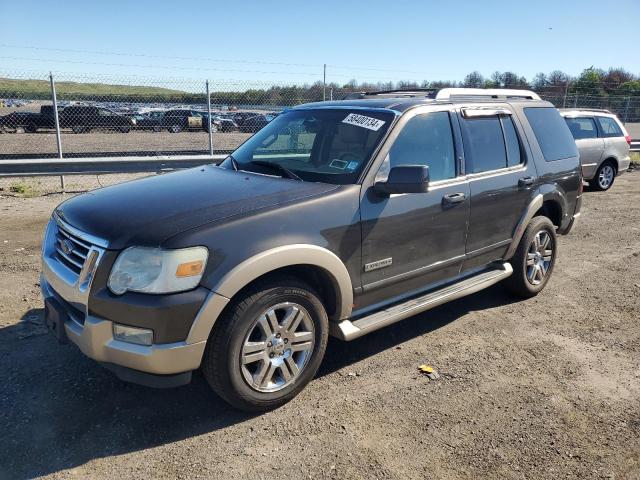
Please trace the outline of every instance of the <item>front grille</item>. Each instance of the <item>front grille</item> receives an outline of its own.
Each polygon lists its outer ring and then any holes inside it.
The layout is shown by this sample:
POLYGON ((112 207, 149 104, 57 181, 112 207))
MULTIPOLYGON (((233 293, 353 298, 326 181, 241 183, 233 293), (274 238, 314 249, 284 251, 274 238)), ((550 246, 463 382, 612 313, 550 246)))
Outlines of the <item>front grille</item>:
POLYGON ((55 242, 56 255, 58 260, 77 275, 79 275, 86 260, 92 245, 74 235, 67 231, 58 224, 55 242))

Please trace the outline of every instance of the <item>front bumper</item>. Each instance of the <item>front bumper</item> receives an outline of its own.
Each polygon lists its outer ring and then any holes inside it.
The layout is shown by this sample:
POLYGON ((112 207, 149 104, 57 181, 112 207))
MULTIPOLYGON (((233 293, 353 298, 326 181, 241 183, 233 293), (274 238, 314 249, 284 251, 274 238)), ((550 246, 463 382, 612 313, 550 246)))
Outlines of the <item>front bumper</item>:
POLYGON ((147 385, 160 386, 148 376, 164 376, 166 386, 174 386, 189 381, 191 371, 199 368, 212 325, 228 302, 226 298, 204 289, 205 293, 193 291, 173 296, 173 302, 167 296, 158 296, 155 302, 141 303, 141 299, 134 296, 130 298, 131 304, 127 309, 125 295, 120 299, 122 304, 117 307, 98 293, 100 289, 92 288, 93 282, 102 283, 101 274, 97 266, 109 257, 108 245, 100 240, 83 234, 54 216, 48 225, 43 244, 42 259, 41 289, 46 304, 55 305, 57 310, 61 312, 61 332, 87 356, 103 364, 125 380, 147 385), (188 326, 178 341, 139 345, 115 339, 113 335, 113 322, 155 329, 165 336, 172 331, 164 325, 172 320, 177 323, 176 315, 181 313, 188 318, 188 326), (75 271, 61 258, 59 249, 61 234, 73 239, 78 245, 83 244, 88 252, 83 264, 81 259, 73 258, 78 264, 75 271), (188 309, 178 303, 184 299, 191 299, 194 295, 199 299, 191 302, 188 309), (96 309, 90 308, 90 301, 96 304, 96 309))
POLYGON ((114 364, 151 374, 164 375, 181 373, 199 368, 206 344, 206 340, 189 344, 185 341, 147 346, 133 344, 114 339, 112 331, 113 327, 112 321, 86 314, 83 319, 78 318, 77 310, 68 306, 66 299, 53 289, 47 277, 47 271, 46 266, 41 279, 41 287, 44 298, 53 298, 64 306, 69 314, 69 318, 64 325, 68 339, 79 347, 82 352, 89 357, 99 362, 114 364))

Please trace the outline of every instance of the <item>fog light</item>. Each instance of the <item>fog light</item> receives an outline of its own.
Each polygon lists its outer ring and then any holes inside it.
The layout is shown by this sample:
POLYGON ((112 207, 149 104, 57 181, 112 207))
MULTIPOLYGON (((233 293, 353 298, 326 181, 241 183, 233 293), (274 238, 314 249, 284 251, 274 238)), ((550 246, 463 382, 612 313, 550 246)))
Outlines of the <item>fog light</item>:
POLYGON ((113 326, 113 335, 114 339, 134 344, 151 346, 153 342, 153 330, 127 326, 114 323, 113 326))

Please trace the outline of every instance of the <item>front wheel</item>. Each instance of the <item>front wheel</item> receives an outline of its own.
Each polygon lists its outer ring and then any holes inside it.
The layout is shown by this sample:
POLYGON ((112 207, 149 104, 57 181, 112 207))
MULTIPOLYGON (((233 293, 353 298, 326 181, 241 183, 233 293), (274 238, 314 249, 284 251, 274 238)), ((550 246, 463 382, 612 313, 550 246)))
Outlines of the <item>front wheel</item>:
POLYGON ((555 263, 557 244, 557 238, 554 225, 549 218, 542 216, 533 218, 523 234, 517 249, 510 262, 513 268, 513 274, 505 280, 505 285, 509 291, 522 298, 529 298, 538 294, 547 284, 552 274, 555 263))
POLYGON ((326 312, 316 293, 307 285, 294 278, 283 277, 259 284, 234 301, 217 322, 208 341, 202 364, 203 373, 213 390, 234 407, 248 411, 265 411, 279 407, 294 398, 314 376, 324 356, 328 335, 328 321, 326 312))

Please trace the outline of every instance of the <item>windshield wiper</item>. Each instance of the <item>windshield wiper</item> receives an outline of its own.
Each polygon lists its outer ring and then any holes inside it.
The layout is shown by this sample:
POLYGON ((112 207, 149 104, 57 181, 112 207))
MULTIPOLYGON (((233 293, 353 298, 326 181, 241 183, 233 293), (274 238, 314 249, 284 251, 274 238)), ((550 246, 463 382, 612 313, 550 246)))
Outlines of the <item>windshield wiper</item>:
POLYGON ((270 168, 279 172, 283 176, 290 179, 294 179, 299 181, 303 180, 297 175, 290 170, 280 164, 268 162, 268 161, 255 160, 250 162, 250 164, 270 168))

